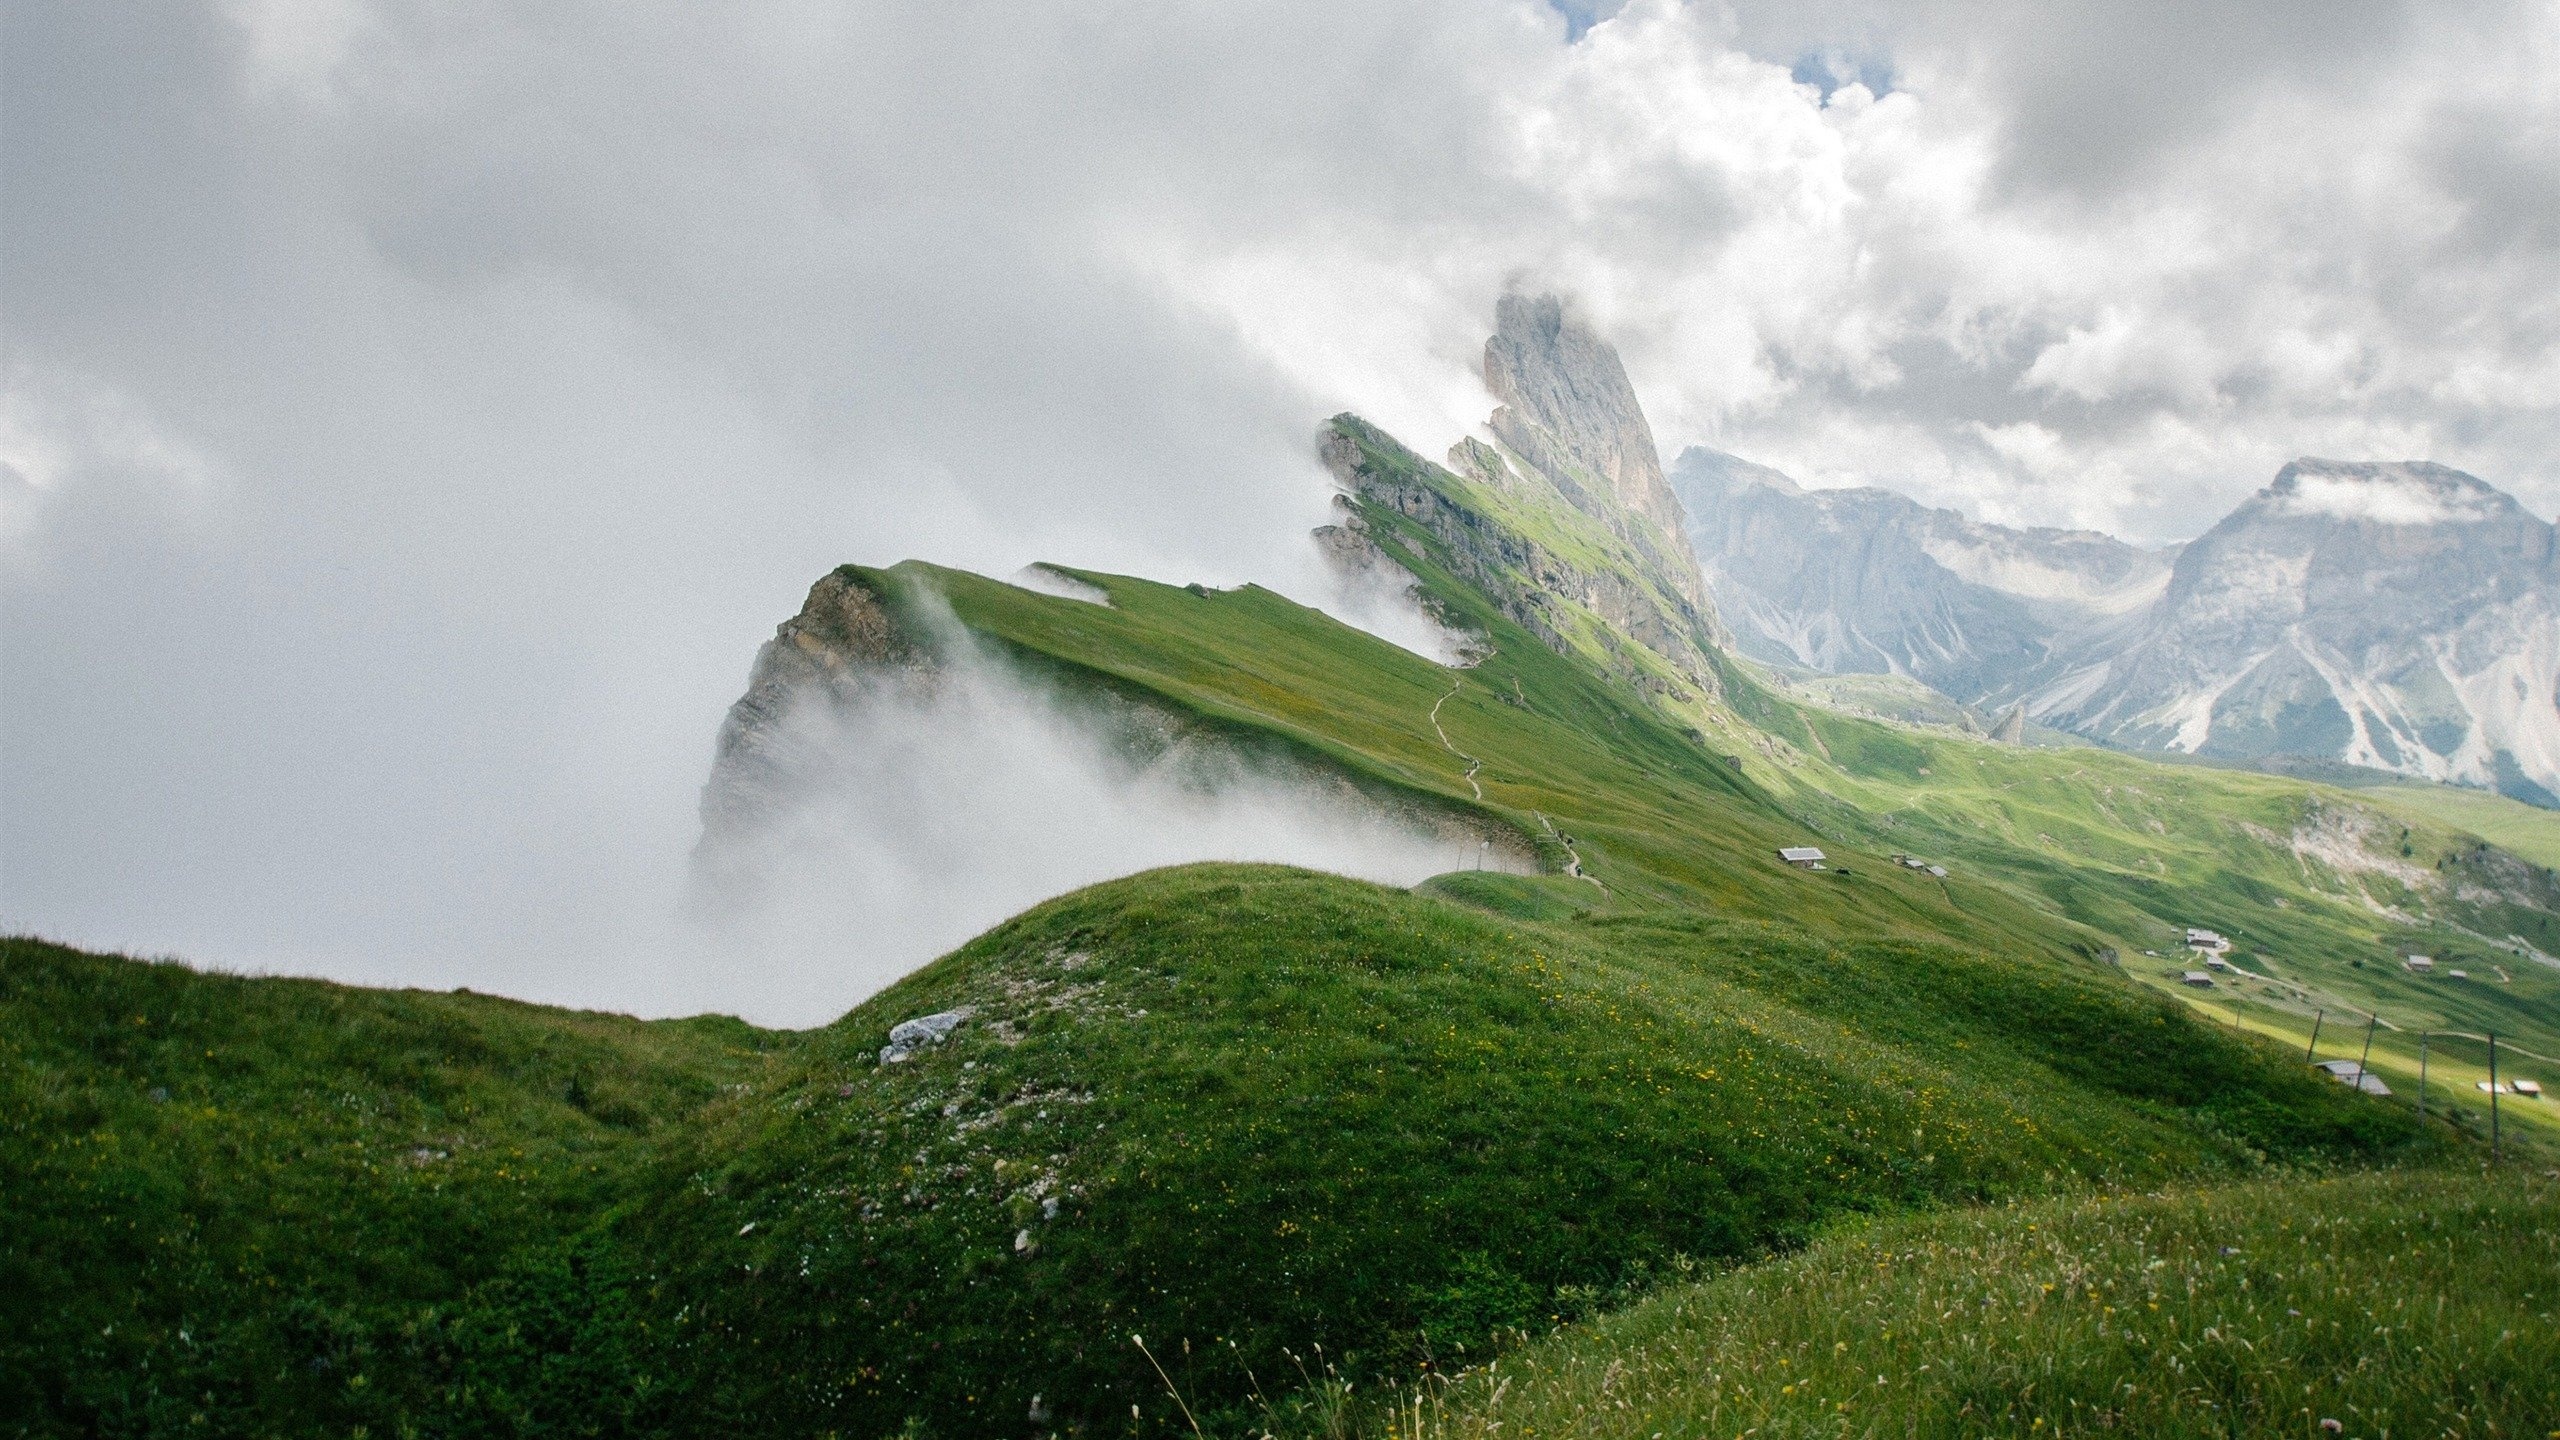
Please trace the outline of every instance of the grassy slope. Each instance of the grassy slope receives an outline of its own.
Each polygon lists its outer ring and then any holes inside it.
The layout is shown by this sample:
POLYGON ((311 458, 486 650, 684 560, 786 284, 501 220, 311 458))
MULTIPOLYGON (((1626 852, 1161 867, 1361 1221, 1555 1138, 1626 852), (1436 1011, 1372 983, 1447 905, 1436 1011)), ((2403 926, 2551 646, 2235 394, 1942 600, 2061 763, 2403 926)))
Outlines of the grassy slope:
POLYGON ((373 991, 309 981, 234 978, 0 939, 0 1288, 10 1317, 0 1330, 0 1429, 49 1418, 64 1433, 229 1433, 305 1429, 425 1404, 447 1382, 476 1376, 504 1388, 473 1325, 492 1316, 457 1302, 562 1243, 621 1193, 642 1140, 757 1065, 779 1039, 718 1019, 647 1024, 472 995, 373 991))
POLYGON ((1070 571, 1112 595, 1111 608, 1048 597, 978 577, 910 562, 889 573, 932 584, 971 629, 1069 675, 1086 674, 1143 689, 1236 726, 1282 735, 1347 768, 1452 803, 1469 803, 1465 760, 1442 744, 1429 719, 1435 702, 1450 745, 1485 762, 1476 777, 1487 807, 1533 838, 1561 830, 1617 906, 1702 906, 1844 933, 1908 934, 2060 954, 2073 928, 1965 880, 1952 887, 1873 864, 1849 878, 1807 875, 1777 863, 1774 849, 1808 839, 1805 826, 1646 703, 1554 653, 1450 581, 1449 610, 1491 638, 1495 652, 1472 670, 1446 669, 1258 587, 1204 594, 1127 577, 1070 571))
POLYGON ((1278 868, 1201 866, 1134 877, 1054 901, 986 935, 821 1032, 773 1038, 724 1021, 647 1024, 488 1000, 211 976, 14 941, 6 950, 6 1205, 6 1290, 43 1322, 10 1333, 13 1411, 72 1433, 509 1433, 561 1423, 602 1433, 816 1433, 836 1426, 972 1433, 1043 1402, 1060 1425, 1167 1404, 1125 1335, 1156 1336, 1195 1404, 1241 1405, 1241 1361, 1278 1375, 1280 1347, 1322 1344, 1366 1374, 1472 1343, 1680 1254, 1734 1258, 1794 1244, 1840 1215, 2251 1170, 2261 1158, 2355 1158, 2431 1147, 2407 1120, 2068 960, 2002 962, 1903 941, 1830 946, 1758 921, 1573 913, 1571 880, 1449 876, 1440 899, 1278 868), (873 1054, 894 1019, 957 1003, 978 1008, 949 1044, 885 1068, 873 1054))
MULTIPOLYGON (((1445 669, 1259 588, 1209 593, 1078 571, 1113 596, 1112 609, 1047 597, 961 573, 912 564, 891 573, 934 586, 971 628, 1066 675, 1104 675, 1247 729, 1283 735, 1338 764, 1452 803, 1468 802, 1464 765, 1427 723, 1434 700, 1452 746, 1479 758, 1486 806, 1534 836, 1548 820, 1572 838, 1615 909, 1692 908, 1789 922, 1825 934, 1930 937, 2015 953, 2081 953, 2117 948, 2134 978, 2174 991, 2184 925, 2208 925, 2240 940, 2247 966, 2275 983, 2221 984, 2207 1003, 2242 1006, 2249 1024, 2303 1039, 2315 1010, 2386 1016, 2373 1064, 2414 1084, 2418 1030, 2497 1031, 2537 1055, 2560 1056, 2560 971, 2506 961, 2483 942, 2434 923, 2403 924, 2373 909, 2409 898, 2388 876, 2334 873, 2284 843, 2312 803, 2356 807, 2363 796, 2253 772, 2169 765, 2095 748, 2022 749, 1741 696, 1773 730, 1801 738, 1748 749, 1739 775, 1672 715, 1548 650, 1434 565, 1430 537, 1381 512, 1372 527, 1401 545, 1445 613, 1489 636, 1494 653, 1472 670, 1445 669), (2393 962, 2394 946, 2479 960, 2479 984, 2414 979, 2393 962), (1811 838, 1852 864, 1854 877, 1810 876, 1775 864, 1772 849, 1811 838), (1943 882, 1890 865, 1884 856, 1905 849, 1947 862, 1956 872, 1943 882)), ((2408 824, 2411 864, 2450 864, 2472 840, 2438 823, 2408 824)), ((2468 1081, 2484 1057, 2478 1042, 2453 1040, 2430 1050, 2463 1089, 2452 1102, 2482 1108, 2468 1081)), ((2560 946, 2548 913, 2501 914, 2560 946)), ((2560 1065, 2511 1055, 2510 1066, 2560 1084, 2560 1065)), ((2527 1125, 2560 1121, 2544 1107, 2518 1111, 2527 1125)), ((1698 712, 1700 725, 1740 726, 1739 716, 1698 712)))
POLYGON ((1756 922, 1665 917, 1529 922, 1374 886, 1269 867, 1193 866, 1110 883, 1037 907, 862 1006, 688 1138, 631 1231, 634 1247, 675 1267, 668 1303, 690 1306, 689 1367, 707 1377, 703 1413, 783 1431, 885 1432, 918 1415, 937 1433, 977 1433, 1029 1413, 1035 1391, 1060 1426, 1110 1427, 1136 1405, 1171 1424, 1166 1393, 1127 1335, 1154 1341, 1196 1408, 1228 1412, 1246 1401, 1246 1365, 1270 1378, 1315 1344, 1369 1378, 1548 1315, 1559 1287, 1604 1287, 1676 1253, 1733 1258, 1793 1244, 1840 1214, 2248 1170, 2260 1159, 2378 1156, 2421 1144, 2408 1118, 2309 1075, 2282 1054, 2194 1022, 2175 1006, 2062 961, 1999 962, 1911 942, 1832 946, 1756 922), (965 1004, 976 1012, 948 1044, 885 1067, 872 1054, 896 1019, 965 1004))
MULTIPOLYGON (((2336 1056, 2347 1027, 2360 1037, 2367 1014, 2381 1015, 2372 1062, 2397 1087, 2415 1086, 2418 1032, 2497 1033, 2529 1054, 2511 1054, 2501 1073, 2560 1078, 2560 970, 2518 957, 2445 921, 2464 918, 2496 935, 2524 929, 2544 948, 2560 946, 2547 913, 2457 906, 2442 921, 2416 922, 2411 891, 2387 875, 2336 871, 2284 844, 2314 805, 2358 811, 2375 792, 2331 790, 2280 776, 2158 763, 2099 749, 2025 750, 1828 716, 1813 717, 1831 758, 1773 771, 1773 786, 1795 778, 1810 812, 1825 794, 1842 803, 1825 814, 1836 829, 1931 856, 2111 937, 2132 976, 2174 993, 2176 975, 2196 964, 2179 943, 2184 925, 2204 925, 2234 938, 2242 974, 2224 976, 2195 1002, 2269 1033, 2307 1041, 2315 1012, 2325 1011, 2323 1055, 2336 1056), (2415 976, 2396 961, 2412 949, 2439 956, 2439 973, 2415 976), (2459 966, 2473 976, 2465 982, 2441 973, 2459 966)), ((2476 839, 2415 814, 2393 818, 2407 854, 2381 857, 2433 872, 2469 864, 2476 839)), ((2475 1038, 2442 1037, 2430 1043, 2430 1074, 2461 1088, 2438 1095, 2485 1114, 2486 1099, 2469 1088, 2484 1073, 2485 1047, 2475 1038)), ((2528 1125, 2560 1130, 2560 1113, 2529 1103, 2510 1111, 2528 1125)))
POLYGON ((1638 1307, 1514 1354, 1420 1406, 1394 1433, 1415 1440, 1500 1435, 1679 1440, 1750 1433, 1765 1437, 2318 1435, 2329 1418, 2349 1437, 2412 1435, 2544 1436, 2560 1410, 2560 1192, 2546 1179, 2415 1172, 2053 1202, 1876 1224, 1829 1238, 1800 1255, 1666 1292, 1638 1307))
POLYGON ((2560 811, 2544 809, 2486 791, 2428 784, 2391 784, 2357 791, 2358 796, 2383 808, 2408 813, 2475 834, 2519 856, 2545 867, 2560 868, 2560 811))

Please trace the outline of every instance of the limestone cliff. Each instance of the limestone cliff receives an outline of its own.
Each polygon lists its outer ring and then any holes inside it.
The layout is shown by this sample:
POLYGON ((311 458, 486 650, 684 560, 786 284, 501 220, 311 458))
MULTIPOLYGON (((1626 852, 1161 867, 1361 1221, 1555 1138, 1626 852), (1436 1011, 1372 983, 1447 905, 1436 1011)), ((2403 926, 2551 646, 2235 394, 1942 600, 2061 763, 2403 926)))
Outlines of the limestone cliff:
POLYGON ((728 710, 717 737, 713 767, 700 801, 704 852, 714 852, 768 817, 788 797, 802 790, 817 758, 807 753, 808 733, 785 723, 795 707, 813 697, 849 703, 864 686, 888 683, 928 686, 941 663, 922 625, 902 611, 884 585, 850 566, 829 572, 812 586, 803 605, 757 652, 746 691, 728 710))
POLYGON ((1322 458, 1352 498, 1407 518, 1436 540, 1452 573, 1487 597, 1504 615, 1562 654, 1584 654, 1630 683, 1657 694, 1689 687, 1712 695, 1722 692, 1713 622, 1663 573, 1611 533, 1555 515, 1551 501, 1538 494, 1487 445, 1463 441, 1452 458, 1472 465, 1468 477, 1431 463, 1356 416, 1344 415, 1332 422, 1321 443, 1322 458), (1653 658, 1633 654, 1629 642, 1653 658))
POLYGON ((1483 368, 1486 385, 1500 403, 1488 425, 1502 445, 1577 508, 1593 516, 1643 553, 1698 612, 1713 617, 1680 502, 1666 479, 1652 433, 1617 353, 1555 296, 1522 296, 1507 295, 1498 303, 1496 332, 1486 343, 1483 368))

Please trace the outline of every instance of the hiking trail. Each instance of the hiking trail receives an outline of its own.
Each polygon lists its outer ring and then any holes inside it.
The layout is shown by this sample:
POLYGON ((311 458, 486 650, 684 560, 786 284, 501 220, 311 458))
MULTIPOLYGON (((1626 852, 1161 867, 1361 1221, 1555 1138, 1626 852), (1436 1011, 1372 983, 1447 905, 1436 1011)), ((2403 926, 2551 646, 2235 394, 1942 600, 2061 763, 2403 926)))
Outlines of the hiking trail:
POLYGON ((1461 677, 1448 693, 1440 697, 1431 708, 1428 717, 1443 747, 1453 755, 1467 762, 1463 776, 1477 802, 1483 802, 1484 795, 1475 777, 1483 764, 1482 760, 1457 749, 1450 741, 1438 718, 1441 707, 1449 698, 1453 698, 1464 685, 1461 677))
POLYGON ((1568 857, 1565 873, 1569 876, 1583 880, 1601 890, 1605 897, 1609 894, 1608 887, 1595 877, 1584 873, 1580 857, 1570 838, 1558 831, 1551 820, 1541 812, 1533 811, 1549 836, 1563 847, 1568 857))

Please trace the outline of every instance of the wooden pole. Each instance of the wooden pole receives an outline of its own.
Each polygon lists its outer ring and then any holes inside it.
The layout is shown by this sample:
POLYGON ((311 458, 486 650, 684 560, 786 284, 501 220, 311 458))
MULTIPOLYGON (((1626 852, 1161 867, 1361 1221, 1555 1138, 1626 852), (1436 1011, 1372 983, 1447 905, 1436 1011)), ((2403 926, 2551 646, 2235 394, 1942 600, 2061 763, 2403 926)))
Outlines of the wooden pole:
POLYGON ((2417 1102, 2418 1115, 2423 1120, 2425 1115, 2428 1069, 2428 1032, 2422 1031, 2420 1037, 2420 1072, 2417 1102))
POLYGON ((2310 1038, 2310 1042, 2306 1049, 2306 1060, 2312 1059, 2316 1054, 2316 1046, 2325 1010, 2315 1012, 2315 1024, 2310 1038))
POLYGON ((2493 1165, 2500 1158, 2501 1140, 2499 1099, 2496 1060, 2496 1041, 2494 1032, 2489 1032, 2487 1037, 2488 1043, 2488 1064, 2492 1110, 2493 1132, 2493 1165))
POLYGON ((2365 1079, 2368 1073, 2367 1066, 2376 1026, 2378 1025, 2378 1014, 2369 1014, 2368 1032, 2358 1064, 2357 1077, 2357 1087, 2360 1092, 2366 1091, 2365 1079))

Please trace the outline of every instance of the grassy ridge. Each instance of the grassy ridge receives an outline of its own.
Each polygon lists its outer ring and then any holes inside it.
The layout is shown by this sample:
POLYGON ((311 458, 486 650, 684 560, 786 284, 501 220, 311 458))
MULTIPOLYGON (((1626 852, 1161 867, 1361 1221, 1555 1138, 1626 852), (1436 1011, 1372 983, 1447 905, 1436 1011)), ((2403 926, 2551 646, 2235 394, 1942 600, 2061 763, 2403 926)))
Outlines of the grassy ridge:
POLYGON ((1192 866, 1098 886, 1030 911, 866 1004, 684 1140, 627 1236, 667 1268, 708 1413, 795 1430, 982 1432, 1041 1409, 1061 1428, 1179 1423, 1160 1381, 1126 1336, 1154 1341, 1194 1408, 1223 1426, 1248 1423, 1249 1370, 1273 1378, 1313 1344, 1371 1379, 1558 1315, 1558 1295, 1606 1289, 1678 1255, 1737 1258, 1793 1245, 1840 1215, 2252 1169, 2267 1156, 2306 1161, 2405 1153, 2423 1144, 2410 1121, 2159 1001, 2061 962, 1996 963, 1912 944, 1840 948, 1746 922, 1528 921, 1349 881, 1268 867, 1192 866), (872 1058, 894 1020, 964 1005, 974 1012, 948 1043, 891 1066, 872 1058))
POLYGON ((2395 1064, 2420 1028, 2496 1031, 2541 1054, 2560 1055, 2560 971, 2508 957, 2485 939, 2519 930, 2560 950, 2548 875, 2527 885, 2528 906, 2429 901, 2402 877, 2417 872, 2484 895, 2475 838, 2437 822, 2373 812, 2363 796, 2277 776, 2156 762, 2095 748, 2023 749, 1793 706, 1738 685, 1730 696, 1766 727, 1743 736, 1740 713, 1698 710, 1695 727, 1528 636, 1433 561, 1436 541, 1392 512, 1375 512, 1371 529, 1401 549, 1445 615, 1488 636, 1493 653, 1473 670, 1449 671, 1259 588, 1207 593, 1078 571, 1113 597, 1109 610, 923 565, 893 571, 936 588, 971 629, 1066 676, 1087 673, 1142 689, 1240 728, 1279 734, 1342 767, 1458 805, 1472 800, 1459 752, 1482 759, 1483 805, 1529 835, 1568 834, 1614 909, 1708 910, 1777 921, 1832 935, 1896 935, 2041 955, 2116 949, 2133 977, 2174 990, 2184 925, 2206 925, 2238 938, 2249 968, 2282 984, 2222 986, 2212 1001, 2241 1004, 2268 1030, 2307 1036, 2312 1012, 2380 1012, 2409 1039, 2380 1045, 2395 1064), (2294 844, 2324 813, 2378 826, 2376 866, 2341 871, 2294 844), (1810 877, 1774 863, 1775 846, 1812 840, 1830 847, 1856 874, 1810 877), (2410 977, 2395 955, 2415 948, 2475 966, 2484 983, 2467 987, 2410 977), (1953 868, 1943 882, 1889 864, 1892 851, 1914 851, 1953 868), (1436 701, 1448 747, 1427 722, 1436 701))
POLYGON ((2560 1190, 2540 1177, 2419 1172, 2256 1183, 2213 1190, 2066 1200, 1876 1224, 1826 1239, 1803 1254, 1667 1292, 1636 1308, 1512 1354, 1381 1427, 1408 1440, 1505 1435, 1680 1440, 1750 1433, 1768 1437, 2321 1435, 2328 1419, 2347 1437, 2422 1435, 2545 1436, 2560 1413, 2560 1190))
MULTIPOLYGON (((1444 668, 1259 587, 1208 593, 1094 572, 1069 572, 1109 593, 1111 608, 1053 598, 963 573, 909 563, 886 573, 932 585, 971 630, 1066 677, 1080 672, 1147 691, 1224 723, 1280 735, 1347 769, 1454 803, 1474 803, 1460 751, 1485 762, 1475 777, 1486 808, 1532 837, 1566 834, 1615 906, 1707 907, 1840 933, 1888 933, 2059 954, 2076 928, 1967 878, 1948 885, 1872 863, 1849 884, 1784 868, 1774 850, 1810 838, 1806 824, 1646 701, 1551 650, 1424 559, 1413 562, 1438 584, 1449 616, 1488 635, 1493 653, 1468 671, 1444 668), (1447 746, 1430 724, 1435 703, 1447 746)), ((1428 540, 1418 531, 1407 537, 1419 553, 1428 540)))

